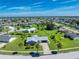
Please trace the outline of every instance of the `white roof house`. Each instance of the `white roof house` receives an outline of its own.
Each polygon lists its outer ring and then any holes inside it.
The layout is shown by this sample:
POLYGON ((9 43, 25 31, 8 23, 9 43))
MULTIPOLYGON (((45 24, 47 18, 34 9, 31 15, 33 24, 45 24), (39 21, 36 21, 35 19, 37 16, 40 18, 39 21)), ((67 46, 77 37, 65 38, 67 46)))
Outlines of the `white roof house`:
POLYGON ((31 37, 28 37, 26 41, 26 42, 30 44, 30 42, 38 43, 38 42, 42 43, 43 42, 48 42, 48 37, 46 36, 42 36, 40 37, 36 35, 35 35, 31 37))
POLYGON ((26 30, 30 33, 31 32, 35 32, 36 30, 36 28, 30 28, 26 30))
POLYGON ((9 26, 10 32, 14 32, 16 29, 15 27, 9 26))
POLYGON ((27 29, 21 29, 17 31, 29 32, 30 34, 30 32, 34 32, 38 29, 34 28, 31 28, 27 29))
POLYGON ((66 29, 62 27, 61 26, 58 30, 58 31, 63 32, 67 32, 67 29, 66 29))
POLYGON ((28 42, 33 41, 37 43, 39 41, 37 36, 31 36, 33 37, 28 37, 26 42, 28 42))
POLYGON ((6 27, 10 30, 7 32, 13 32, 17 29, 15 27, 11 26, 4 26, 6 27))

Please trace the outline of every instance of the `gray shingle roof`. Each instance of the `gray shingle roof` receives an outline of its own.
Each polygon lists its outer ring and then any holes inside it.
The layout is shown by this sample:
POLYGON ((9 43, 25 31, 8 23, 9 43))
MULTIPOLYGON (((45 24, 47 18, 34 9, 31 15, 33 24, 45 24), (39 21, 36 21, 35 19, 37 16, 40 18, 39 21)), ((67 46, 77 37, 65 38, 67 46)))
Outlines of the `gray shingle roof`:
POLYGON ((9 42, 9 41, 11 37, 11 35, 7 34, 3 34, 5 35, 1 35, 0 38, 0 42, 7 42, 5 43, 9 42))
POLYGON ((63 35, 66 37, 69 37, 73 39, 79 39, 79 35, 73 34, 74 33, 71 33, 63 35))
POLYGON ((48 41, 48 37, 46 36, 42 36, 40 37, 36 35, 35 35, 31 37, 28 37, 26 41, 27 42, 32 42, 37 43, 39 41, 44 41, 44 40, 48 41))

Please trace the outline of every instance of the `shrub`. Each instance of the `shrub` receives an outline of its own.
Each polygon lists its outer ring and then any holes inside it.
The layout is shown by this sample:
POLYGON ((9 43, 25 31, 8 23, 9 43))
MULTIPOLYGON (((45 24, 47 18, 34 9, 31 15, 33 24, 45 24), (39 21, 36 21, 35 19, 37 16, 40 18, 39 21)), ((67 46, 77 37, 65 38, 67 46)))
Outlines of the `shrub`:
POLYGON ((13 55, 18 54, 18 52, 14 52, 12 53, 13 55))
POLYGON ((57 51, 51 51, 52 54, 57 54, 57 51))

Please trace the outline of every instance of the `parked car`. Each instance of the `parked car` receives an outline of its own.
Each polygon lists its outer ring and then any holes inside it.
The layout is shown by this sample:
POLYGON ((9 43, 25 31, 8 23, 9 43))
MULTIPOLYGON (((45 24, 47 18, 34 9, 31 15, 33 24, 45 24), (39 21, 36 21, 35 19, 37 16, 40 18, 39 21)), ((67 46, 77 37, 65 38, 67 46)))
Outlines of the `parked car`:
POLYGON ((36 52, 32 52, 29 54, 33 57, 39 57, 40 55, 40 54, 36 52))

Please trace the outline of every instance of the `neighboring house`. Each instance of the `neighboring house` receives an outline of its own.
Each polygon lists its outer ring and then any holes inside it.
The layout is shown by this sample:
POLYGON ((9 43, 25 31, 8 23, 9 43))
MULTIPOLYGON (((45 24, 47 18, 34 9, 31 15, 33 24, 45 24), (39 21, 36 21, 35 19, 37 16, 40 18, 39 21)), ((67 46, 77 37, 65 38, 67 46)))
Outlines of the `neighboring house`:
POLYGON ((9 27, 9 32, 13 32, 17 29, 15 27, 9 26, 8 29, 9 27))
POLYGON ((60 32, 67 32, 67 29, 66 29, 62 27, 61 27, 57 30, 60 32))
POLYGON ((7 34, 4 32, 0 32, 0 36, 1 35, 7 34))
POLYGON ((30 33, 31 32, 35 32, 36 30, 36 28, 30 28, 26 30, 30 33))
POLYGON ((11 38, 11 35, 7 34, 3 34, 5 35, 1 35, 0 38, 0 42, 8 43, 11 38))
POLYGON ((31 33, 32 32, 34 32, 38 29, 34 28, 31 28, 27 29, 20 29, 19 31, 31 33))
POLYGON ((79 40, 79 35, 72 33, 67 33, 69 34, 65 34, 64 37, 67 37, 74 40, 79 40))
POLYGON ((37 43, 47 43, 48 41, 48 37, 46 36, 42 36, 40 37, 36 35, 35 35, 31 37, 29 37, 26 39, 26 43, 30 44, 34 43, 32 44, 37 43))
POLYGON ((0 42, 6 43, 11 42, 14 40, 15 40, 15 38, 8 34, 3 34, 5 35, 0 35, 0 42))
POLYGON ((11 26, 5 26, 5 29, 9 30, 7 31, 9 32, 13 32, 17 29, 15 27, 11 26))

